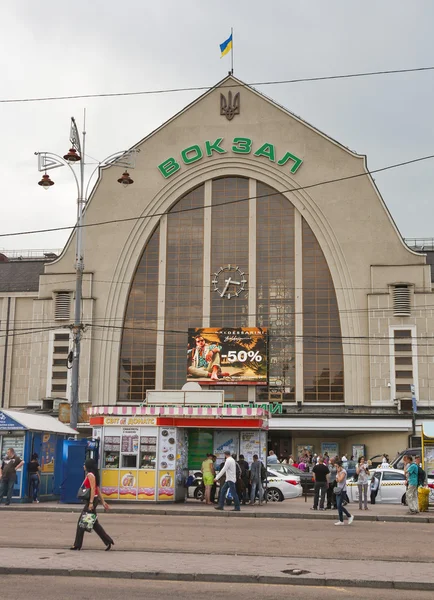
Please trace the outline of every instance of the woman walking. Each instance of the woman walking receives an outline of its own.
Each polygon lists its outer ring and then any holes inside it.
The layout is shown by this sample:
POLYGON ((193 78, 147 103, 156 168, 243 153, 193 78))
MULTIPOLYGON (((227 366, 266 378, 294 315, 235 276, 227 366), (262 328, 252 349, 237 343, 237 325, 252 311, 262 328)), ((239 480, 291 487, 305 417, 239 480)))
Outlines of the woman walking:
POLYGON ((356 472, 358 477, 357 482, 359 498, 359 510, 363 510, 362 505, 362 493, 363 491, 364 503, 364 509, 368 510, 367 502, 369 482, 369 470, 365 460, 364 456, 361 456, 358 461, 358 464, 356 468, 356 472))
MULTIPOLYGON (((100 478, 96 462, 92 459, 87 459, 85 463, 85 468, 86 476, 82 486, 83 487, 90 490, 90 496, 85 505, 78 521, 75 540, 71 550, 81 550, 85 531, 80 525, 81 516, 87 513, 92 513, 96 515, 96 509, 100 500, 105 510, 110 508, 103 498, 100 489, 100 478)), ((110 550, 114 542, 110 536, 105 531, 96 519, 93 529, 101 539, 106 546, 106 551, 110 550)))
POLYGON ((28 466, 28 470, 30 482, 30 493, 33 503, 39 503, 38 497, 38 493, 40 485, 40 466, 38 460, 38 455, 39 454, 35 453, 31 455, 31 460, 28 466))
POLYGON ((346 470, 343 468, 341 460, 337 464, 337 470, 336 481, 337 485, 335 489, 336 501, 337 506, 339 515, 339 521, 334 524, 338 526, 344 524, 344 520, 343 515, 345 514, 348 519, 348 526, 353 522, 354 518, 347 510, 343 505, 344 496, 346 493, 347 485, 346 487, 347 474, 346 470))

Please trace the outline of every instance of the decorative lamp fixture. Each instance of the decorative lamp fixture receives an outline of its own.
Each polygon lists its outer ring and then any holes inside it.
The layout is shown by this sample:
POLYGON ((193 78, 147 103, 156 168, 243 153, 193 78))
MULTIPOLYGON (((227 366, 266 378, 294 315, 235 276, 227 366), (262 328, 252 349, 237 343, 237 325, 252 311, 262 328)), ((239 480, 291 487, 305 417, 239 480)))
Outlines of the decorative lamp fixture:
POLYGON ((134 182, 127 171, 125 171, 122 175, 117 181, 125 187, 134 183, 134 182))
POLYGON ((68 152, 63 158, 68 162, 73 163, 77 162, 81 160, 80 156, 74 148, 71 148, 68 152))
POLYGON ((42 177, 40 181, 38 183, 39 186, 43 187, 43 189, 47 190, 52 186, 54 185, 54 181, 52 181, 50 177, 46 172, 42 177))

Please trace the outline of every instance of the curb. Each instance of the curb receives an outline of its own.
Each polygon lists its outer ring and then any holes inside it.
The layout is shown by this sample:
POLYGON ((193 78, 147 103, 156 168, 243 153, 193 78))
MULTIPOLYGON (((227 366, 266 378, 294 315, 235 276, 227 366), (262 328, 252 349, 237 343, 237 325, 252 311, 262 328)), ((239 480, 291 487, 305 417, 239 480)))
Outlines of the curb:
MULTIPOLYGON (((288 513, 246 512, 242 511, 236 514, 231 511, 211 511, 179 510, 151 509, 143 508, 131 510, 118 508, 114 505, 110 510, 110 514, 135 515, 149 515, 168 516, 234 518, 258 518, 281 519, 322 520, 334 520, 338 517, 335 513, 330 513, 326 512, 318 514, 310 513, 288 513)), ((359 515, 355 513, 355 521, 364 522, 394 522, 403 523, 407 522, 416 523, 434 523, 434 513, 426 513, 426 516, 394 515, 359 515)), ((2 510, 10 512, 33 512, 56 513, 79 513, 82 509, 80 505, 71 506, 45 507, 29 505, 12 505, 2 510)))
MULTIPOLYGON (((370 580, 339 579, 335 577, 329 579, 322 576, 303 577, 286 575, 285 577, 276 575, 270 576, 248 575, 230 575, 225 575, 225 583, 237 583, 271 585, 287 585, 333 587, 342 586, 356 588, 396 589, 405 590, 432 591, 433 583, 429 582, 370 580)), ((116 579, 132 579, 213 583, 221 583, 221 575, 217 574, 177 573, 154 571, 125 571, 103 570, 99 571, 61 568, 57 569, 37 568, 0 567, 0 575, 57 576, 86 577, 116 579)))

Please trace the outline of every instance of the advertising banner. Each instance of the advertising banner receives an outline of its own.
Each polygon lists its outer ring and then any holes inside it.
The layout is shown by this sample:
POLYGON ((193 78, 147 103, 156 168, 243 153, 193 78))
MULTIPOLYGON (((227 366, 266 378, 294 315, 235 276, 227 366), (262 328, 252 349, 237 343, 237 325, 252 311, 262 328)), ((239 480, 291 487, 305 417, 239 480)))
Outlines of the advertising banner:
POLYGON ((245 327, 231 328, 225 327, 223 328, 199 328, 189 329, 187 355, 188 359, 187 368, 187 381, 196 381, 202 385, 250 385, 267 385, 267 328, 245 327))

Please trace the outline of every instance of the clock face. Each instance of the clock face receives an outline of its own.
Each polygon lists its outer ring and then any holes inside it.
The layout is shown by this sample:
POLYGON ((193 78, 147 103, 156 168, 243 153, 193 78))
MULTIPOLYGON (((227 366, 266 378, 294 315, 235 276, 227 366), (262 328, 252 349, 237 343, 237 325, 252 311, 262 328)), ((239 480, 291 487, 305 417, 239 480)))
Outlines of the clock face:
POLYGON ((234 297, 238 297, 246 288, 247 280, 244 272, 239 267, 228 264, 227 266, 223 267, 213 274, 211 283, 213 284, 213 291, 219 294, 221 298, 225 298, 230 299, 234 297))

